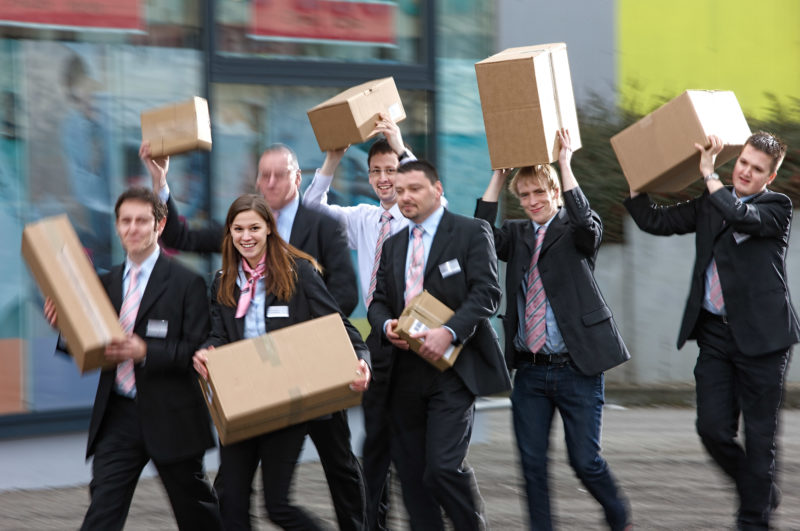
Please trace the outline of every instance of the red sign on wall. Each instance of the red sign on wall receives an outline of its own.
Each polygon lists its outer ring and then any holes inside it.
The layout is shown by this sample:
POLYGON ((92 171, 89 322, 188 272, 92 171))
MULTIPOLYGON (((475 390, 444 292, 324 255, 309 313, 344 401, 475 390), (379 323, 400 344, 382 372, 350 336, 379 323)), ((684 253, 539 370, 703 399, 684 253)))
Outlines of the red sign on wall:
POLYGON ((333 0, 252 0, 252 33, 254 37, 308 40, 326 40, 386 44, 395 44, 395 13, 396 7, 395 3, 333 0))
POLYGON ((143 27, 140 12, 140 0, 0 0, 0 24, 16 24, 92 28, 105 28, 117 30, 139 30, 143 27))

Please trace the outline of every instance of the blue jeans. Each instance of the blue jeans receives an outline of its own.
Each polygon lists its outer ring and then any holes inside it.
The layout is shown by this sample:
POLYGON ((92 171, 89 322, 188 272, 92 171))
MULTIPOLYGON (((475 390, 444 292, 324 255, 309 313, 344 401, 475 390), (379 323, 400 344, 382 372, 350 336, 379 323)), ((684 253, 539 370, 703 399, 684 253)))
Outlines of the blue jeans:
POLYGON ((565 438, 570 464, 585 487, 603 507, 606 519, 612 530, 622 530, 629 521, 628 503, 615 481, 605 461, 600 454, 600 441, 604 395, 604 375, 586 376, 580 373, 570 363, 563 366, 540 366, 524 363, 517 368, 511 399, 515 432, 525 481, 531 530, 549 530, 553 529, 548 484, 548 456, 549 434, 555 409, 558 408, 564 424, 565 438))

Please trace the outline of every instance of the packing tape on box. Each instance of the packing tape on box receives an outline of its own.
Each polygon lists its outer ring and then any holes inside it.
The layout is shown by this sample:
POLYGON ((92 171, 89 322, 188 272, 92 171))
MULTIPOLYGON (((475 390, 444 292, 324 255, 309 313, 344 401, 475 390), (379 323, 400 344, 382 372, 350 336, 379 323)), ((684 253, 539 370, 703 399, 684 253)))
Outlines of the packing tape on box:
POLYGON ((85 314, 94 326, 94 329, 102 343, 106 343, 110 342, 112 338, 112 334, 97 308, 92 305, 86 297, 80 296, 83 293, 89 293, 90 290, 82 276, 78 272, 78 260, 84 257, 75 257, 72 250, 63 244, 56 254, 56 260, 61 266, 72 286, 74 286, 79 295, 77 298, 85 314))
POLYGON ((280 356, 277 354, 277 350, 272 339, 268 334, 267 334, 254 338, 254 344, 258 355, 264 363, 268 363, 273 366, 280 366, 281 364, 280 356))
POLYGON ((559 99, 559 92, 557 82, 557 78, 555 70, 555 63, 553 59, 553 54, 551 50, 549 53, 547 53, 550 68, 551 78, 554 96, 554 101, 556 109, 559 130, 563 128, 563 120, 561 112, 561 107, 559 99))

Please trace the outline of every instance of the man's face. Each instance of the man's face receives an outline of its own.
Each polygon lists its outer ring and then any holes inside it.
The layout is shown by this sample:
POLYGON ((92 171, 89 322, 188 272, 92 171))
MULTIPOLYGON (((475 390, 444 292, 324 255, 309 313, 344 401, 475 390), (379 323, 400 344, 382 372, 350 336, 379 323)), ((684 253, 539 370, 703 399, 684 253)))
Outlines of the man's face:
POLYGON ((540 225, 545 223, 554 216, 558 209, 559 191, 551 188, 538 179, 533 178, 529 179, 521 179, 517 184, 517 191, 519 198, 520 204, 530 219, 540 225))
POLYGON ((157 224, 154 217, 152 207, 149 203, 137 200, 126 200, 120 205, 116 223, 116 229, 122 245, 126 252, 132 259, 136 260, 145 258, 154 251, 157 245, 157 241, 164 227, 166 219, 157 224))
POLYGON ((775 177, 775 173, 771 172, 771 166, 772 160, 770 156, 746 143, 738 158, 733 169, 732 180, 736 193, 741 197, 755 194, 764 190, 768 184, 770 184, 775 177))
POLYGON ((442 193, 441 183, 438 181, 433 185, 422 171, 416 170, 397 174, 395 180, 395 188, 399 207, 403 215, 414 223, 421 223, 431 215, 441 204, 440 200, 442 193))
POLYGON ((265 199, 270 208, 274 211, 279 210, 285 206, 295 198, 298 192, 301 178, 300 170, 296 167, 296 163, 288 152, 281 150, 266 152, 259 160, 257 181, 256 185, 259 191, 265 199))
POLYGON ((399 160, 397 156, 393 151, 389 153, 380 153, 376 154, 370 159, 369 176, 369 182, 381 203, 387 205, 392 205, 397 201, 395 190, 395 178, 397 169, 399 165, 399 160))

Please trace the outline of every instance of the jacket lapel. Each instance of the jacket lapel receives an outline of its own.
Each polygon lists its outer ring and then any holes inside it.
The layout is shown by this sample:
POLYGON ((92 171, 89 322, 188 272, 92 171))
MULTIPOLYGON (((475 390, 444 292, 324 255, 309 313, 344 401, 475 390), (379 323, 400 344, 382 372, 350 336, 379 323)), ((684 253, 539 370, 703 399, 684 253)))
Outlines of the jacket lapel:
POLYGON ((155 303, 161 295, 167 289, 170 264, 163 253, 158 257, 144 291, 139 307, 134 328, 138 325, 142 318, 155 303))
MULTIPOLYGON (((548 248, 553 245, 554 242, 561 238, 567 229, 567 210, 561 207, 547 228, 540 253, 540 257, 545 254, 548 248)), ((535 237, 531 239, 532 247, 535 243, 535 237)), ((531 257, 533 250, 533 246, 531 249, 531 257)), ((533 232, 532 227, 531 228, 531 232, 533 232)))
POLYGON ((290 244, 298 248, 302 248, 304 243, 307 239, 310 228, 310 224, 304 221, 304 216, 305 218, 304 208, 301 200, 298 206, 292 226, 289 241, 290 244))
POLYGON ((399 245, 394 246, 394 255, 392 258, 395 265, 395 275, 394 282, 398 290, 398 299, 400 299, 400 307, 404 307, 405 273, 406 275, 406 259, 408 251, 409 240, 409 236, 411 228, 411 223, 407 227, 399 232, 401 236, 397 236, 400 240, 399 245))
POLYGON ((431 246, 426 263, 425 271, 423 279, 426 279, 434 268, 438 266, 441 257, 444 251, 453 237, 452 232, 453 229, 452 216, 446 208, 432 240, 431 246))
POLYGON ((111 270, 109 274, 108 295, 117 314, 119 314, 121 307, 123 295, 123 285, 122 278, 124 267, 124 262, 123 264, 115 267, 111 270))

